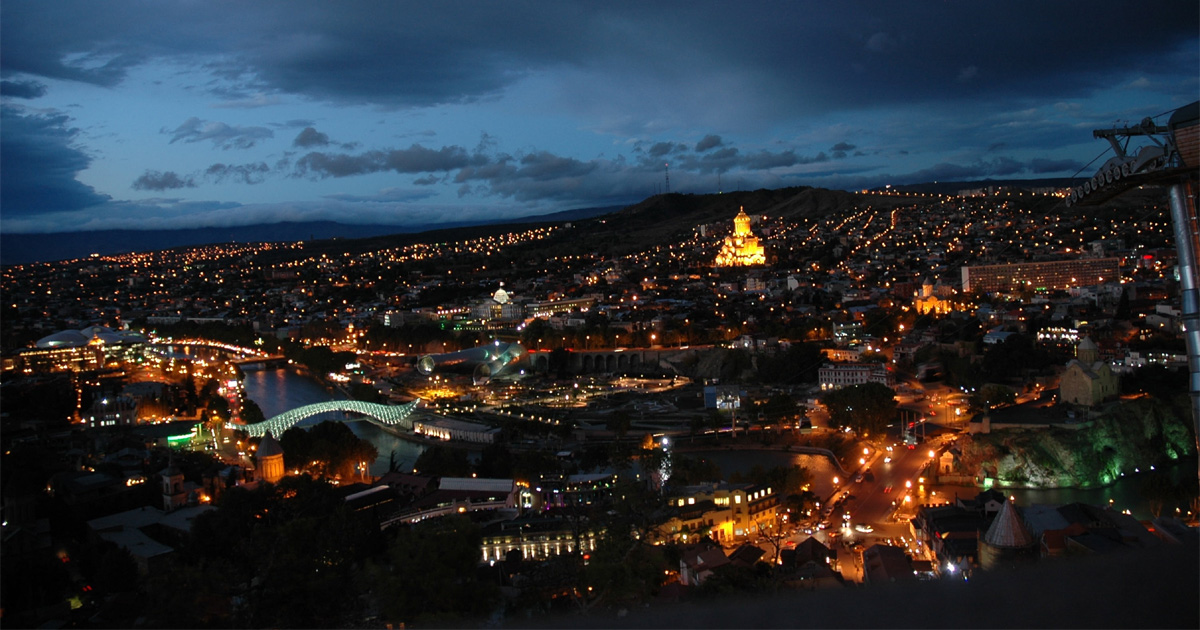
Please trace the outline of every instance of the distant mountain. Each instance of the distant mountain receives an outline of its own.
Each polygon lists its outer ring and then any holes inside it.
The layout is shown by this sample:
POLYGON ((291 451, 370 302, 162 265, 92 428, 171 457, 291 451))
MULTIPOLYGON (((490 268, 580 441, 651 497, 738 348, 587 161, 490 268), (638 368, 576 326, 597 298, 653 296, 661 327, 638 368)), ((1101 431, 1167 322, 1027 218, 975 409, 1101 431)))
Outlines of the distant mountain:
POLYGON ((0 233, 0 265, 76 259, 95 253, 105 255, 141 251, 154 251, 179 247, 238 242, 287 242, 332 239, 359 239, 397 234, 410 234, 480 225, 504 225, 518 223, 540 223, 580 220, 608 213, 621 208, 617 206, 567 210, 548 214, 505 219, 482 223, 459 223, 428 225, 358 225, 333 222, 297 222, 172 230, 110 230, 37 234, 20 234, 0 233))
MULTIPOLYGON (((538 245, 546 256, 577 252, 582 249, 616 255, 636 251, 685 235, 702 223, 728 223, 742 206, 748 213, 795 218, 823 216, 838 209, 852 208, 863 203, 861 193, 805 187, 792 187, 708 194, 661 193, 634 205, 585 208, 486 222, 395 226, 389 225, 357 225, 328 222, 308 222, 178 230, 118 230, 40 234, 0 234, 0 265, 81 258, 93 253, 110 254, 232 242, 276 242, 315 241, 339 240, 324 244, 332 249, 363 251, 372 248, 386 248, 424 240, 456 240, 492 234, 498 226, 578 222, 581 227, 538 245)), ((892 191, 955 194, 961 191, 995 186, 1029 190, 1037 188, 1065 188, 1083 180, 1054 179, 933 182, 891 187, 892 191)), ((909 203, 900 198, 893 202, 881 196, 873 196, 870 203, 876 207, 909 203)))

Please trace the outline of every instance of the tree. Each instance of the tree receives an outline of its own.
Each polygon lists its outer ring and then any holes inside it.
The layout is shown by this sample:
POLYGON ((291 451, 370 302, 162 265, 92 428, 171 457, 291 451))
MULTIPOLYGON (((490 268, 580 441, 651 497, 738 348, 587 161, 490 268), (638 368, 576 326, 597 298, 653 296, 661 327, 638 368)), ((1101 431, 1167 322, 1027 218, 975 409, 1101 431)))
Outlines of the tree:
POLYGON ((414 465, 415 470, 422 474, 451 477, 461 477, 469 475, 472 470, 465 450, 437 445, 433 445, 425 449, 418 457, 414 465))
POLYGON ((757 405, 759 412, 763 414, 769 423, 790 425, 798 414, 798 407, 790 394, 778 393, 757 405))
POLYGON ((826 405, 832 422, 837 426, 848 426, 865 436, 875 433, 882 433, 886 428, 887 424, 895 418, 896 406, 894 390, 876 382, 845 387, 826 393, 822 398, 822 402, 826 405))
POLYGON ((1132 316, 1131 306, 1128 291, 1128 289, 1123 289, 1115 310, 1114 319, 1119 320, 1130 320, 1132 316))
POLYGON ((242 421, 247 424, 253 424, 265 421, 265 417, 261 409, 257 403, 251 399, 245 399, 242 404, 241 415, 242 421))
POLYGON ((608 417, 606 421, 606 429, 616 434, 618 438, 623 438, 631 427, 632 420, 628 412, 619 409, 612 412, 608 417))
POLYGON ((825 362, 819 345, 811 343, 799 343, 790 345, 787 349, 772 356, 758 356, 758 376, 764 383, 800 383, 813 382, 817 380, 819 367, 825 362))
POLYGON ((643 483, 629 480, 627 476, 616 484, 613 490, 613 501, 607 510, 596 510, 594 528, 602 532, 589 562, 584 569, 584 580, 589 598, 579 601, 582 607, 589 608, 601 603, 608 604, 643 601, 651 596, 662 582, 662 576, 669 565, 666 560, 663 547, 652 544, 657 529, 655 515, 661 504, 661 498, 643 483))
POLYGON ((464 516, 453 515, 422 521, 408 528, 398 528, 396 537, 388 546, 384 562, 374 565, 371 570, 384 612, 393 621, 406 623, 441 624, 485 614, 497 599, 496 585, 478 581, 476 569, 481 541, 480 528, 464 516))
POLYGON ((970 396, 970 408, 973 413, 980 413, 994 408, 1016 404, 1016 394, 1013 389, 1001 385, 989 384, 979 389, 970 396))
POLYGON ((359 438, 342 422, 324 421, 307 430, 299 427, 293 427, 284 432, 278 439, 284 451, 284 462, 286 468, 308 470, 319 475, 349 478, 354 476, 359 465, 365 462, 368 467, 378 458, 378 451, 369 441, 359 438))

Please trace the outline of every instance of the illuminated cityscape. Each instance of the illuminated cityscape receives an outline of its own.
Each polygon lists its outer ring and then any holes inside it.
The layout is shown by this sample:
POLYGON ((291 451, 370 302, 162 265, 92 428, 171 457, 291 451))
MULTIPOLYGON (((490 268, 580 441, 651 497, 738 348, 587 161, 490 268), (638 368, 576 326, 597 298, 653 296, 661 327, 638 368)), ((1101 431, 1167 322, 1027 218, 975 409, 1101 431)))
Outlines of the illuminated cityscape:
POLYGON ((1200 228, 1195 195, 1200 183, 1200 5, 1146 0, 1132 22, 1124 3, 902 4, 866 7, 829 3, 446 3, 362 6, 321 3, 66 3, 7 0, 0 8, 0 623, 7 628, 829 627, 833 628, 1200 627, 1200 228))
MULTIPOLYGON (((870 192, 845 197, 847 207, 817 218, 761 215, 768 245, 789 267, 719 267, 707 262, 736 245, 735 261, 764 250, 740 211, 733 236, 721 240, 691 229, 680 242, 630 247, 627 254, 547 256, 536 269, 512 264, 530 250, 555 251, 561 241, 604 231, 612 219, 494 233, 490 238, 372 250, 345 241, 339 255, 317 242, 209 247, 9 267, 4 271, 6 405, 51 387, 64 388, 56 417, 29 416, 5 430, 13 449, 34 438, 47 447, 52 426, 84 433, 101 445, 49 486, 118 547, 146 525, 105 525, 162 487, 163 518, 223 510, 222 494, 293 488, 295 478, 318 479, 384 533, 466 515, 484 528, 479 562, 519 575, 540 563, 599 562, 611 519, 592 511, 634 491, 654 514, 638 536, 646 545, 681 549, 678 566, 647 556, 663 577, 647 588, 698 588, 742 563, 766 562, 781 578, 816 585, 947 579, 1085 549, 1099 519, 1125 536, 1122 547, 1156 547, 1195 530, 1195 499, 1092 508, 1095 498, 1051 508, 1001 494, 1032 488, 1078 488, 1085 498, 1136 482, 1119 481, 1195 458, 1186 416, 1156 421, 1162 447, 1125 443, 1107 461, 1086 463, 1094 449, 1117 449, 1101 431, 1113 414, 1175 413, 1154 400, 1187 362, 1178 343, 1179 314, 1171 299, 1174 264, 1164 210, 1150 193, 1128 201, 1139 209, 1104 222, 1054 209, 1060 194, 1003 189, 984 195, 870 192), (1014 283, 988 291, 954 282, 980 263, 1016 258, 1028 269, 1066 255, 1079 255, 1075 282, 1014 283), (322 384, 324 401, 266 412, 254 403, 263 386, 290 388, 295 378, 322 384), (349 456, 308 445, 294 433, 324 420, 349 421, 349 456), (720 454, 728 447, 763 449, 763 463, 745 468, 720 454), (1063 454, 1050 461, 1025 456, 1039 442, 1063 454), (408 444, 404 458, 380 448, 398 437, 408 444), (1140 375, 1152 364, 1167 379, 1153 386, 1140 375), (213 482, 195 467, 195 457, 210 458, 213 482), (1083 275, 1087 265, 1103 265, 1105 279, 1083 275), (997 459, 997 439, 1014 451, 997 459)), ((174 546, 160 541, 161 555, 128 548, 141 575, 169 573, 174 546)), ((579 597, 588 579, 574 569, 539 589, 542 597, 579 597)))

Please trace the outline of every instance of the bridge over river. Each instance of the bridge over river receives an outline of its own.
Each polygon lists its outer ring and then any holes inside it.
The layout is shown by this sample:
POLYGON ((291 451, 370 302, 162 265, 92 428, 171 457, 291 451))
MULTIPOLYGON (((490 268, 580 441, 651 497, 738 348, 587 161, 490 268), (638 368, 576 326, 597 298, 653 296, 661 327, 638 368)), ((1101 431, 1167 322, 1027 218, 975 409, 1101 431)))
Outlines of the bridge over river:
POLYGON ((228 428, 247 431, 253 437, 261 436, 270 431, 273 436, 279 436, 288 429, 305 420, 319 415, 334 413, 341 415, 351 413, 359 415, 376 424, 387 427, 395 427, 411 430, 413 425, 410 417, 420 399, 401 405, 386 405, 353 400, 336 400, 311 404, 295 408, 272 417, 262 422, 246 425, 227 424, 228 428))

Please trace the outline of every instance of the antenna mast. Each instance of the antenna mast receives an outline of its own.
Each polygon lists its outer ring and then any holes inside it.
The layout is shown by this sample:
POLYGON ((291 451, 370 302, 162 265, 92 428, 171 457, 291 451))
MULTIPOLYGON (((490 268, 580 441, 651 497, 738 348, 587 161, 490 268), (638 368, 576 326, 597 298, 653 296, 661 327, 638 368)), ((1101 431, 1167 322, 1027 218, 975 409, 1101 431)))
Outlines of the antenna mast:
POLYGON ((668 195, 670 193, 669 170, 669 163, 664 163, 665 173, 665 191, 668 195))

